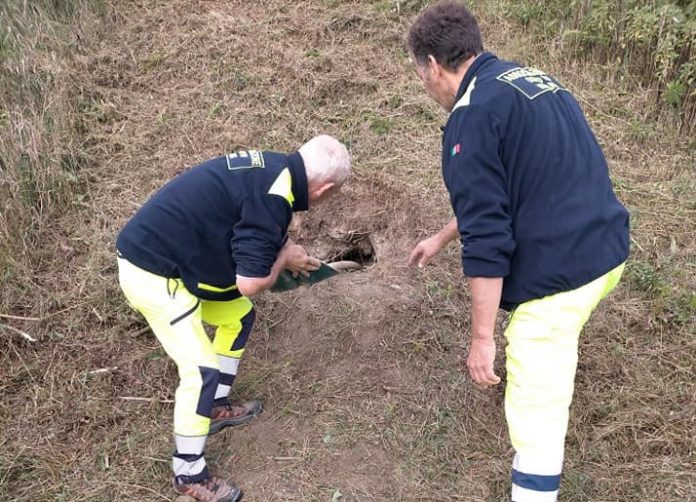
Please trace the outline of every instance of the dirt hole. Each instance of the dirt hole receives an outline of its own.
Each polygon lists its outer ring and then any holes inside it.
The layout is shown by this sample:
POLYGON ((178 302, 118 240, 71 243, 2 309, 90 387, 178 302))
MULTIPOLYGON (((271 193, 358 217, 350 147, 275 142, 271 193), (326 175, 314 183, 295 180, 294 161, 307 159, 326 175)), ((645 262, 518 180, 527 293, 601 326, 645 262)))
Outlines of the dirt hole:
POLYGON ((347 235, 338 242, 336 244, 328 255, 325 261, 329 262, 344 261, 353 261, 364 267, 373 264, 376 258, 374 248, 369 233, 352 233, 347 235))

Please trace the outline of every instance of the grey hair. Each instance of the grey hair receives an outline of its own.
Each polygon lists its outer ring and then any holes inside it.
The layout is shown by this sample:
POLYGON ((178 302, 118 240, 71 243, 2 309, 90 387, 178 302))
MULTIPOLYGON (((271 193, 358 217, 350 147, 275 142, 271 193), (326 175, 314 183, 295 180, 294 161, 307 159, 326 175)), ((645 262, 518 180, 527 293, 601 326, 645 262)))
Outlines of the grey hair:
POLYGON ((342 185, 349 176, 351 168, 351 157, 345 145, 329 135, 318 135, 310 140, 300 147, 299 152, 303 159, 307 176, 308 183, 325 182, 331 182, 338 186, 342 185))

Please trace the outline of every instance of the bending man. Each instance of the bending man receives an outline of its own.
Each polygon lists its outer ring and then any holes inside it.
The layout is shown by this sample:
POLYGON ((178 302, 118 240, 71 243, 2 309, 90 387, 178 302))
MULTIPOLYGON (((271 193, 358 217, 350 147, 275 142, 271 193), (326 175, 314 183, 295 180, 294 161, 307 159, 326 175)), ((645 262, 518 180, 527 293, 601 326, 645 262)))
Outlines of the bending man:
POLYGON ((250 150, 212 159, 178 176, 148 200, 124 227, 117 240, 120 285, 129 303, 144 316, 167 353, 177 364, 180 381, 176 393, 174 417, 175 449, 173 456, 174 488, 178 492, 206 502, 233 502, 241 499, 242 491, 229 481, 210 475, 203 455, 207 436, 225 427, 242 423, 259 414, 262 408, 258 400, 234 405, 227 400, 256 315, 249 297, 271 287, 282 269, 305 274, 318 268, 320 262, 286 238, 293 212, 303 211, 337 191, 349 175, 350 157, 344 145, 326 135, 314 138, 290 155, 250 150), (202 320, 217 327, 212 343, 204 331, 202 320))

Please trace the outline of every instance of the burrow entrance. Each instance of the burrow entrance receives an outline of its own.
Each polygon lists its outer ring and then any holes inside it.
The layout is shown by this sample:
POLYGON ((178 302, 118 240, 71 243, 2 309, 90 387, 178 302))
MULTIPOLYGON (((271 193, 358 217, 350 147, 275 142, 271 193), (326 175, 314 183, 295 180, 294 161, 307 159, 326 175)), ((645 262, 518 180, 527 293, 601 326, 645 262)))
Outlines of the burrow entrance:
POLYGON ((354 262, 363 267, 369 266, 375 262, 376 256, 375 249, 370 236, 369 232, 352 232, 337 238, 333 238, 329 250, 325 252, 323 261, 327 262, 350 261, 354 262))

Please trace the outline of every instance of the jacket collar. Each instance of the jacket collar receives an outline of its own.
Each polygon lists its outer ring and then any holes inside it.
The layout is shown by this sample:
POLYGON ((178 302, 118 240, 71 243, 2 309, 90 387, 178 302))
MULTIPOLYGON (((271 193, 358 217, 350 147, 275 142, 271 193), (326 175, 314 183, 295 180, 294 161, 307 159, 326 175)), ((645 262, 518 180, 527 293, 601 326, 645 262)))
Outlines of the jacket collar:
POLYGON ((456 105, 466 92, 471 82, 475 77, 477 73, 483 65, 493 60, 498 59, 495 55, 489 52, 483 52, 476 57, 471 65, 466 72, 456 94, 454 102, 456 105))
POLYGON ((292 181, 292 192, 295 198, 293 205, 293 211, 305 211, 309 209, 308 192, 308 182, 304 162, 299 152, 293 152, 287 156, 288 167, 290 169, 292 181))

